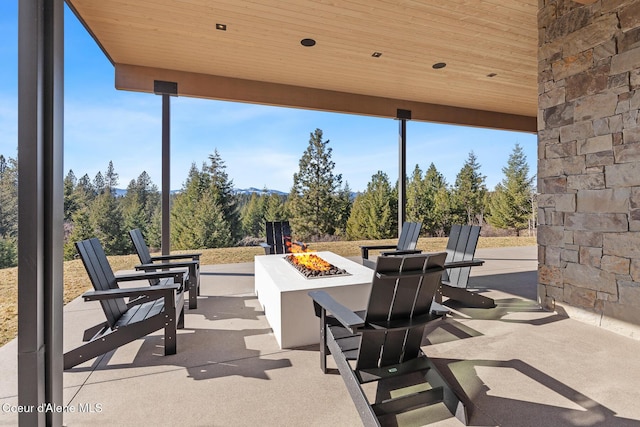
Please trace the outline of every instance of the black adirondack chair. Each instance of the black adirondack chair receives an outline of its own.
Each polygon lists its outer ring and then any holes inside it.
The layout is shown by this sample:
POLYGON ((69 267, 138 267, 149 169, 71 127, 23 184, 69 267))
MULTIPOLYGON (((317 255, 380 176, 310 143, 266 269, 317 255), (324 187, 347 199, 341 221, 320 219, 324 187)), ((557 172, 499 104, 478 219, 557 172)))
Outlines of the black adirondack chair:
POLYGON ((76 242, 76 247, 95 290, 83 293, 84 301, 100 301, 107 321, 86 330, 83 337, 85 344, 64 354, 64 370, 68 369, 163 328, 165 355, 176 354, 176 329, 184 328, 184 298, 183 289, 186 270, 176 270, 156 272, 142 272, 134 274, 115 276, 109 264, 101 244, 97 238, 76 242), (157 279, 161 281, 158 285, 122 289, 117 286, 120 281, 157 279))
MULTIPOLYGON (((151 256, 148 247, 140 230, 138 229, 129 230, 130 237, 136 251, 141 264, 135 266, 135 270, 152 271, 157 271, 169 268, 188 268, 189 274, 187 283, 189 294, 189 308, 193 309, 197 308, 197 296, 200 295, 200 259, 201 253, 178 254, 151 256), (160 263, 155 262, 160 260, 160 263)), ((159 281, 151 279, 151 284, 156 285, 159 281)))
POLYGON ((274 221, 270 222, 266 222, 266 243, 259 244, 264 248, 266 255, 275 254, 284 254, 290 252, 291 240, 291 231, 289 221, 274 221))
POLYGON ((442 402, 457 417, 466 424, 468 419, 466 408, 460 399, 420 348, 426 324, 437 319, 431 312, 432 301, 440 283, 446 254, 442 252, 434 254, 419 254, 378 258, 372 282, 372 287, 367 310, 362 314, 356 313, 341 305, 324 291, 309 292, 321 324, 320 337, 321 369, 327 373, 327 353, 331 353, 365 426, 380 426, 380 419, 420 407, 442 402), (361 385, 377 381, 377 391, 375 399, 369 399, 361 385), (400 390, 412 385, 411 393, 403 394, 400 390), (421 382, 422 390, 416 387, 416 379, 421 382))
POLYGON ((388 251, 380 253, 383 255, 399 255, 420 253, 421 251, 415 249, 417 244, 418 239, 422 224, 419 222, 405 222, 402 228, 398 243, 397 245, 366 245, 360 246, 361 250, 361 255, 364 265, 368 259, 370 249, 371 250, 377 250, 394 249, 394 251, 388 251))
POLYGON ((469 307, 482 308, 491 308, 495 307, 495 303, 493 299, 484 296, 467 290, 471 267, 476 266, 480 266, 484 264, 483 260, 474 258, 477 245, 481 230, 481 226, 457 225, 453 225, 451 229, 446 249, 447 255, 445 266, 446 270, 443 273, 441 290, 436 298, 436 302, 442 302, 442 295, 446 296, 451 299, 458 301, 469 307))

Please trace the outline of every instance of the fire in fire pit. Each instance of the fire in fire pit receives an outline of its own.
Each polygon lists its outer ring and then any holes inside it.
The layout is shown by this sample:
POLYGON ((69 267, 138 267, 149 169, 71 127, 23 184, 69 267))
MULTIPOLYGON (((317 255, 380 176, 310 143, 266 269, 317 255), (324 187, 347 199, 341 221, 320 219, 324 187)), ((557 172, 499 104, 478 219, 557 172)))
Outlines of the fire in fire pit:
POLYGON ((316 278, 349 275, 349 273, 345 270, 337 267, 329 263, 313 253, 288 254, 284 259, 288 261, 292 266, 306 278, 316 278))

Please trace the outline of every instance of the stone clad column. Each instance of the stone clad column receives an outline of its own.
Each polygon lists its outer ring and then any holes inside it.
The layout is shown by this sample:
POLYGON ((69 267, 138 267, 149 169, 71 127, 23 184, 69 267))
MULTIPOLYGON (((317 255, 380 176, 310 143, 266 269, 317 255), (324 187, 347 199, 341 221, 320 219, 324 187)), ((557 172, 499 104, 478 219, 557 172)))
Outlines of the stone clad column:
POLYGON ((640 245, 640 0, 598 1, 590 5, 582 5, 571 0, 540 0, 539 23, 539 103, 538 126, 539 254, 539 299, 544 306, 630 336, 640 337, 640 245))

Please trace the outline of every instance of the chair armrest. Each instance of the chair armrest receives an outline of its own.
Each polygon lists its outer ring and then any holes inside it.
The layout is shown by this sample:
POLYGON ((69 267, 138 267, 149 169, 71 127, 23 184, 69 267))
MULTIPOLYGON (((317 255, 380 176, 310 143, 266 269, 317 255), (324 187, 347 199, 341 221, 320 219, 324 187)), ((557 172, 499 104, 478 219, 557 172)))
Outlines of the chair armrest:
POLYGON ((116 282, 125 281, 144 280, 153 279, 157 279, 169 277, 173 277, 175 283, 183 283, 184 275, 189 272, 186 270, 172 270, 170 271, 161 271, 147 272, 131 274, 127 274, 115 276, 116 282))
POLYGON ((169 268, 179 268, 197 266, 199 265, 199 261, 185 261, 183 262, 160 263, 158 264, 140 264, 133 267, 137 270, 152 271, 160 269, 169 268))
POLYGON ((399 255, 416 254, 423 253, 421 252, 423 251, 415 249, 417 250, 403 250, 386 252, 382 252, 381 255, 384 256, 394 256, 399 255))
POLYGON ((397 247, 397 245, 361 245, 360 248, 365 248, 370 250, 373 249, 375 250, 380 249, 396 249, 397 247))
POLYGON ((85 292, 82 296, 85 301, 103 300, 126 297, 131 297, 150 296, 153 294, 164 294, 170 291, 172 292, 180 289, 179 284, 168 284, 166 285, 160 285, 152 287, 124 288, 119 288, 104 290, 85 292))
POLYGON ((445 262, 444 267, 445 269, 466 267, 481 266, 483 265, 485 261, 480 259, 473 259, 471 260, 463 261, 459 261, 445 262))
POLYGON ((200 257, 203 253, 189 253, 187 254, 162 255, 154 256, 152 256, 151 259, 153 261, 160 261, 171 260, 186 259, 190 258, 194 261, 198 261, 199 262, 200 257))
POLYGON ((361 252, 361 256, 363 259, 368 259, 368 255, 369 251, 370 250, 397 249, 397 245, 362 245, 360 246, 361 252))
POLYGON ((260 245, 265 251, 265 254, 268 255, 272 254, 273 248, 273 246, 265 242, 261 242, 260 245))
POLYGON ((318 307, 331 313, 341 324, 352 332, 354 332, 365 324, 364 320, 351 310, 333 299, 329 294, 323 291, 312 291, 307 294, 314 300, 314 306, 318 307))

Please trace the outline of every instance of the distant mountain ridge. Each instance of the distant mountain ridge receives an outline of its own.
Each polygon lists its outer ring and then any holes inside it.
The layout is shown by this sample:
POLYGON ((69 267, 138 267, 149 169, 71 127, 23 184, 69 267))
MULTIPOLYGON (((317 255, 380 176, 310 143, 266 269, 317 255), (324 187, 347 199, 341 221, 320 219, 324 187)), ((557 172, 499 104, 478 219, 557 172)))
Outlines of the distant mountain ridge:
POLYGON ((264 188, 260 189, 254 187, 250 187, 246 189, 233 189, 234 194, 249 194, 268 195, 275 194, 280 196, 284 196, 288 195, 288 193, 277 190, 264 188))
MULTIPOLYGON (((280 196, 286 196, 289 194, 278 190, 270 189, 259 189, 254 187, 250 187, 245 189, 237 189, 235 188, 232 190, 234 194, 250 194, 267 195, 276 194, 280 196)), ((127 193, 127 189, 122 189, 116 188, 114 189, 116 197, 124 197, 127 193)), ((175 194, 179 193, 183 190, 171 190, 170 193, 175 194)))

